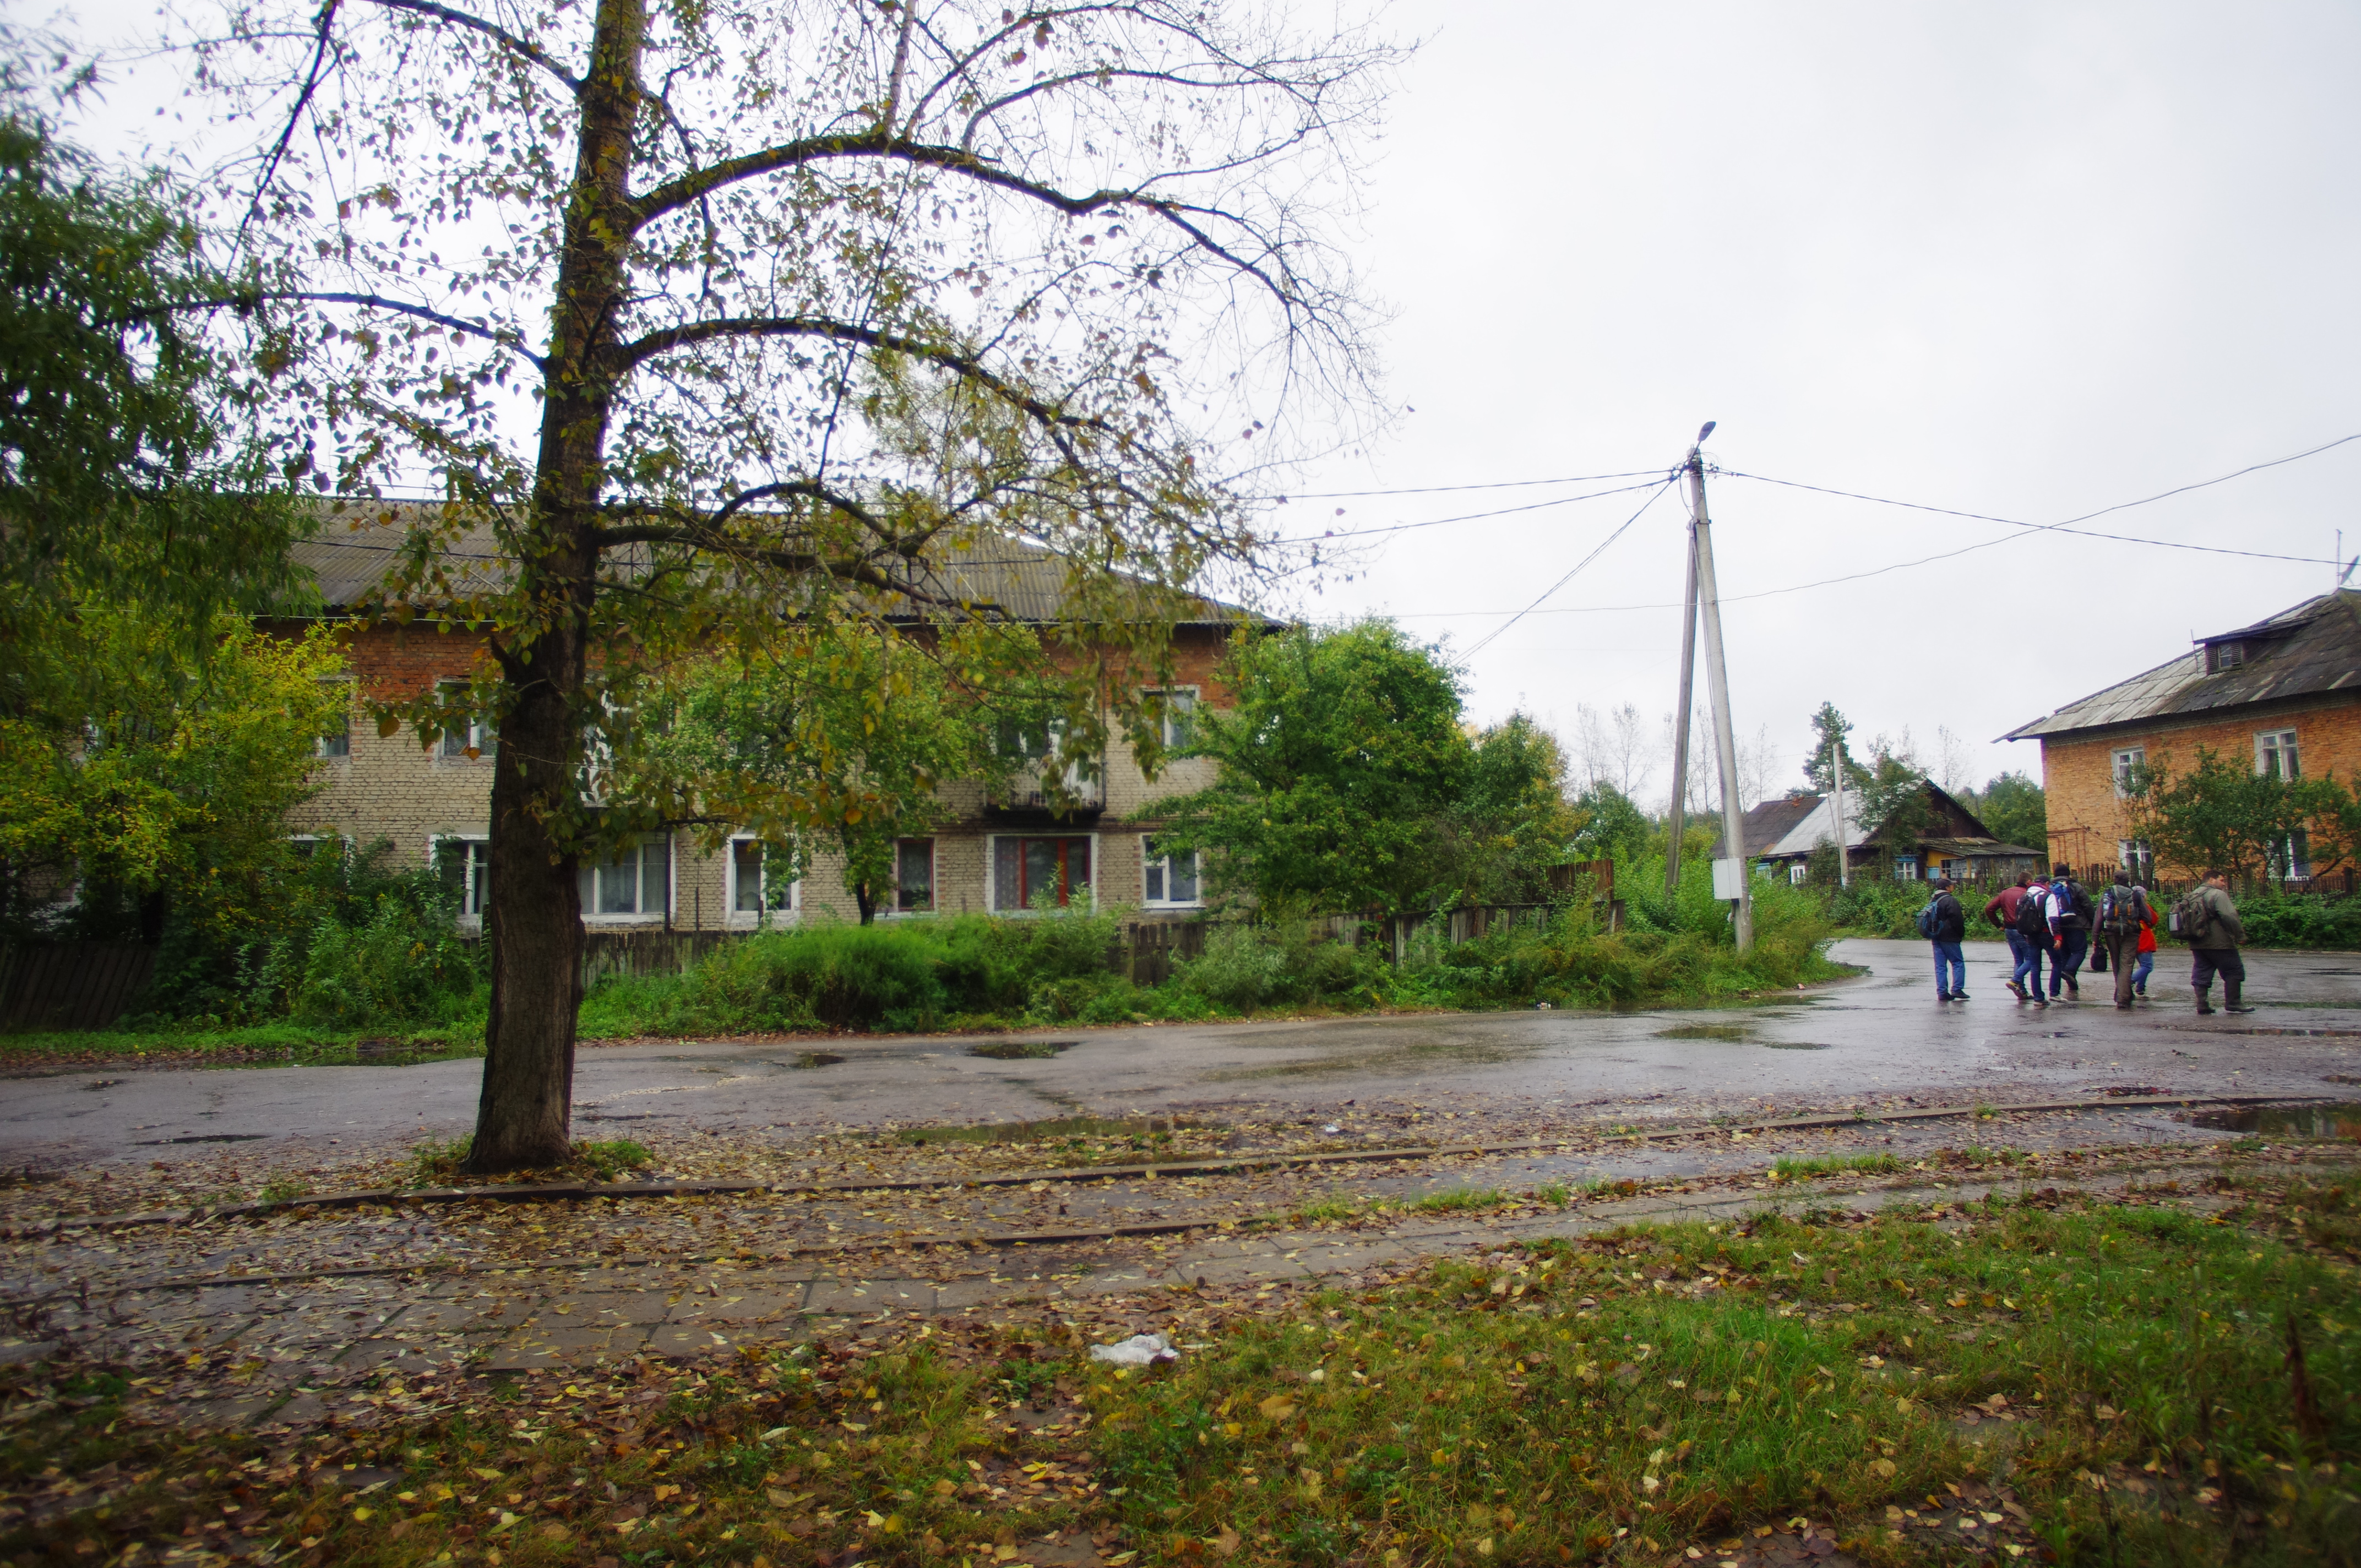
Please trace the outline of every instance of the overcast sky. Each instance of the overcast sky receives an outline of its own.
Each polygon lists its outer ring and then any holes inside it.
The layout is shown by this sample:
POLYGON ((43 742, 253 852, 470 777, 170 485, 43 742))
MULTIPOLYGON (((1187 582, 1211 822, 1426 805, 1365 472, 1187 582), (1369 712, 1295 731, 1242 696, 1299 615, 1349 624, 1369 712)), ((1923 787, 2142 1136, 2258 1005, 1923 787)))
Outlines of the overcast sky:
MULTIPOLYGON (((2361 226, 2354 149, 2361 145, 2361 9, 2346 5, 1543 5, 1453 0, 1396 5, 1398 25, 1428 40, 1407 71, 1369 194, 1367 277, 1397 311, 1388 347, 1391 393, 1416 412, 1365 459, 1325 464, 1314 489, 1444 485, 1671 466, 1706 419, 1720 422, 1707 454, 1730 469, 2045 523, 2361 433, 2361 226)), ((1910 560, 2018 531, 1730 480, 1710 487, 1735 714, 1742 734, 1767 721, 1794 779, 1817 704, 1831 699, 1869 734, 1945 726, 1975 741, 1975 772, 2039 767, 2034 745, 1984 745, 2011 727, 2331 586, 2332 568, 2047 535, 1840 586, 1750 600, 1741 597, 1910 560)), ((1678 674, 1681 510, 1668 496, 1584 573, 1472 659, 1475 707, 1488 718, 1520 705, 1570 728, 1577 702, 1670 710, 1678 674)), ((1534 598, 1631 515, 1634 497, 1398 534, 1364 580, 1325 593, 1320 611, 1383 610, 1465 649, 1534 598)), ((2361 552, 2361 441, 2335 452, 2089 525, 2143 537, 2328 559, 2338 526, 2361 552)), ((1345 527, 1417 521, 1540 499, 1543 489, 1342 499, 1345 527)))
MULTIPOLYGON (((1388 13, 1398 33, 1422 38, 1371 159, 1361 268, 1394 313, 1384 342, 1389 398, 1405 410, 1378 446, 1322 463, 1300 492, 1477 485, 1674 466, 1705 419, 1720 422, 1707 454, 1728 469, 2047 524, 2361 433, 2355 148, 2361 146, 2361 9, 2348 5, 1626 5, 1404 0, 1388 13)), ((1869 736, 1908 727, 1927 751, 1939 726, 1972 740, 1971 777, 2039 763, 2034 746, 1986 744, 2010 727, 2330 587, 2335 530, 2361 553, 2361 441, 2334 452, 2090 524, 2116 533, 2311 558, 2309 565, 2046 534, 1834 587, 1777 591, 2021 533, 2019 530, 1717 477, 1710 494, 1738 730, 1770 727, 1784 781, 1796 782, 1811 710, 1831 699, 1869 736)), ((1673 493, 1544 604, 1469 660, 1475 716, 1491 720, 1520 706, 1571 732, 1577 705, 1638 705, 1653 725, 1674 706, 1683 511, 1673 493)), ((1622 496, 1390 535, 1359 576, 1293 607, 1316 617, 1388 612, 1419 635, 1467 650, 1599 544, 1642 499, 1622 496)), ((1608 488, 1584 485, 1293 501, 1290 520, 1351 529, 1421 521, 1608 488)), ((82 7, 91 42, 138 38, 146 7, 82 7)))

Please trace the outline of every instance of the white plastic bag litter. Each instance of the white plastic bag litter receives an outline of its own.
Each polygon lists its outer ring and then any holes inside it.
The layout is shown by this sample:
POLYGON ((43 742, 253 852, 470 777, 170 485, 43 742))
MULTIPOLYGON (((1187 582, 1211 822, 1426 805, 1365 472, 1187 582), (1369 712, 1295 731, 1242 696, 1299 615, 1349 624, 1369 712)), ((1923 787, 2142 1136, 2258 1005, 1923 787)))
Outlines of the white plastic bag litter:
POLYGON ((1090 1354, 1092 1360, 1126 1367, 1147 1366, 1179 1359, 1178 1354, 1162 1334, 1139 1334, 1119 1343, 1091 1346, 1090 1354))

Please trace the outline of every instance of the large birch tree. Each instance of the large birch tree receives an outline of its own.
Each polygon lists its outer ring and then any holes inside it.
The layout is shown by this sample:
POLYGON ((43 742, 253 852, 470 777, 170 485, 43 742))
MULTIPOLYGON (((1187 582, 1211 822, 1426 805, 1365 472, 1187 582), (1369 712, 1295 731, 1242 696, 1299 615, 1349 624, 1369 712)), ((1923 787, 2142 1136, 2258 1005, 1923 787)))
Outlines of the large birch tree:
MULTIPOLYGON (((490 856, 491 1020, 472 1166, 489 1172, 566 1157, 579 970, 577 858, 684 803, 596 799, 585 769, 609 771, 651 685, 678 661, 761 641, 785 619, 832 614, 991 618, 945 564, 1026 543, 1063 561, 1066 594, 1049 648, 1072 693, 1069 745, 1093 744, 1104 705, 1125 716, 1164 657, 1173 595, 1268 565, 1266 542, 1223 479, 1268 459, 1277 432, 1337 432, 1336 411, 1365 407, 1364 314, 1337 227, 1394 52, 1358 27, 1284 5, 1125 0, 1005 10, 995 0, 326 0, 314 11, 253 4, 201 39, 203 89, 265 139, 219 181, 251 280, 236 303, 266 321, 290 469, 371 522, 407 485, 442 504, 412 523, 381 613, 462 621, 484 635, 480 676, 462 700, 500 726, 490 856), (451 568, 454 540, 489 517, 506 566, 492 577, 451 568)), ((456 717, 424 695, 398 718, 431 732, 456 717)), ((774 802, 822 826, 826 803, 774 802)))

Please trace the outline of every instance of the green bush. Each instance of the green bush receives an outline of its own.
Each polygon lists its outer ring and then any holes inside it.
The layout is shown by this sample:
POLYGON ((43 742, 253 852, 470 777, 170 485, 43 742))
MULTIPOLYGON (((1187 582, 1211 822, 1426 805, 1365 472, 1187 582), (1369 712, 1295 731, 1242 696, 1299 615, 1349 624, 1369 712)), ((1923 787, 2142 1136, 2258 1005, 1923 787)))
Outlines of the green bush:
POLYGON ((2307 948, 2361 948, 2361 897, 2333 896, 2315 894, 2263 894, 2238 900, 2238 909, 2251 946, 2307 948))
POLYGON ((1202 956, 1177 963, 1175 983, 1221 1007, 1246 1013, 1277 998, 1286 982, 1287 954, 1268 929, 1241 923, 1224 923, 1210 929, 1202 956))
POLYGON ((365 923, 353 926, 326 912, 317 916, 287 1011, 294 1021, 331 1027, 361 1028, 447 1021, 475 1002, 478 984, 476 955, 457 932, 447 904, 439 899, 413 900, 389 894, 380 895, 365 923))

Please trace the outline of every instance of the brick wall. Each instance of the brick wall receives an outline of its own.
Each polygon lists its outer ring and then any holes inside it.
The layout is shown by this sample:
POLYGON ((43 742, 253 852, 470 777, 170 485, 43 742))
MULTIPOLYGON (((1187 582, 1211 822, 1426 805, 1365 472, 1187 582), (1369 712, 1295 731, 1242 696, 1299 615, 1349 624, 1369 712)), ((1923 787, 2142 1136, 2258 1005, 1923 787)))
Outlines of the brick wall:
MULTIPOLYGON (((2045 738, 2042 757, 2050 858, 2080 866, 2114 861, 2118 841, 2129 836, 2127 814, 2114 786, 2114 753, 2128 748, 2144 748, 2148 765, 2175 770, 2193 764, 2199 745, 2252 763, 2258 731, 2295 729, 2303 775, 2317 778, 2332 772, 2347 784, 2361 776, 2361 693, 2242 708, 2233 717, 2201 715, 2138 726, 2125 726, 2093 735, 2045 738)), ((2158 868, 2167 874, 2190 875, 2202 868, 2158 868)))
MULTIPOLYGON (((291 834, 341 834, 362 844, 387 839, 394 866, 425 865, 433 841, 443 837, 480 838, 489 833, 490 787, 497 755, 445 757, 407 728, 383 738, 359 704, 367 698, 404 699, 469 674, 482 642, 474 633, 378 627, 348 629, 340 633, 355 681, 349 756, 324 762, 325 789, 288 820, 291 834)), ((1129 743, 1117 734, 1111 740, 1105 768, 1105 811, 1066 827, 1021 831, 1093 835, 1093 891, 1100 905, 1137 905, 1144 892, 1140 837, 1157 825, 1146 813, 1155 800, 1212 783, 1214 765, 1202 760, 1171 763, 1154 782, 1144 777, 1129 743)), ((987 910, 991 838, 1017 829, 991 819, 980 784, 956 782, 944 787, 950 819, 935 834, 937 911, 957 915, 987 910)), ((715 930, 755 923, 731 911, 729 850, 704 852, 690 833, 674 835, 671 924, 676 928, 715 930)), ((1224 631, 1189 626, 1175 633, 1173 685, 1197 688, 1204 707, 1227 706, 1232 697, 1211 678, 1227 643, 1224 631)), ((842 856, 821 850, 796 892, 797 911, 857 918, 857 906, 842 886, 842 856)), ((601 917, 599 927, 664 925, 667 916, 660 909, 637 917, 601 917)))

